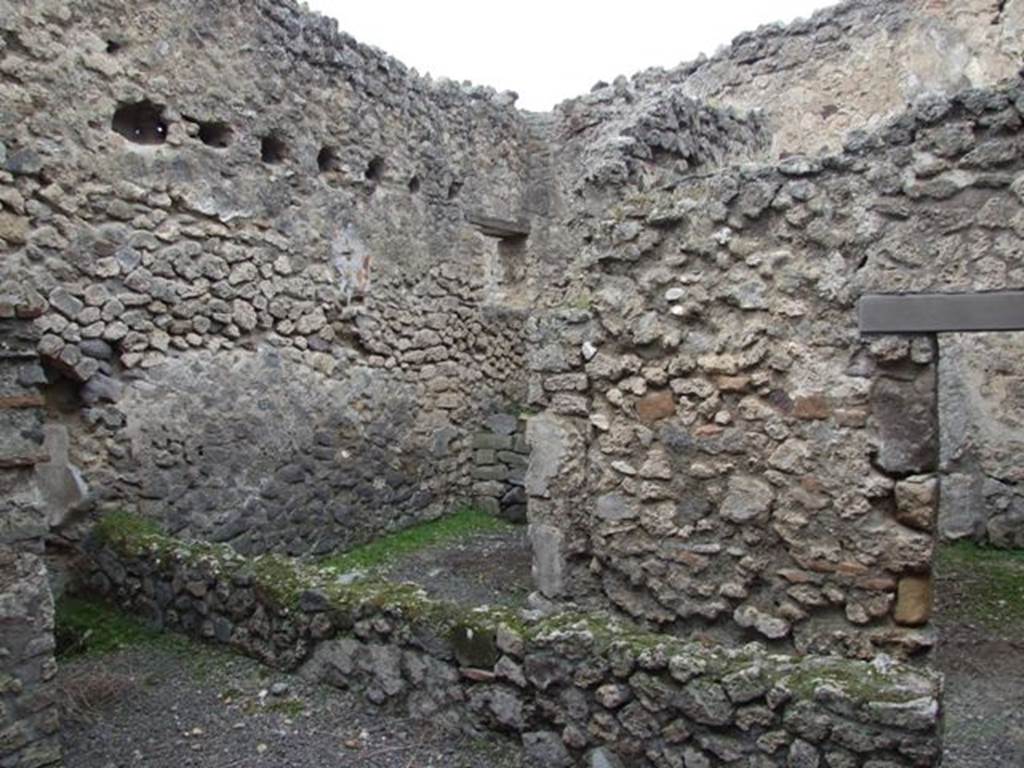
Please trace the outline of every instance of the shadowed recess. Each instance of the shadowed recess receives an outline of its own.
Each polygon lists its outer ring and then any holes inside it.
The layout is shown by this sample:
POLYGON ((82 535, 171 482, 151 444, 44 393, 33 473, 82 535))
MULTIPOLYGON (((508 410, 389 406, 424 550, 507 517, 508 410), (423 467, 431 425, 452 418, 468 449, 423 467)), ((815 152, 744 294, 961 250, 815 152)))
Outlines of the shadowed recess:
POLYGON ((145 145, 159 145, 166 142, 168 128, 168 124, 163 115, 163 106, 157 105, 148 100, 138 102, 123 104, 114 112, 111 125, 112 130, 133 143, 145 145))

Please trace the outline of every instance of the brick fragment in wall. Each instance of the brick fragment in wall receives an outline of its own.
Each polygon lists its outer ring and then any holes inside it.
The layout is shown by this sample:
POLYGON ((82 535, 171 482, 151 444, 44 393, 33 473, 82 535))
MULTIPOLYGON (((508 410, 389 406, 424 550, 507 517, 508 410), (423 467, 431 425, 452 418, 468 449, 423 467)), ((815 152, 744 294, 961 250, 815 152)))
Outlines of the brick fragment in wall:
POLYGON ((932 578, 926 575, 920 576, 908 576, 901 579, 899 583, 894 615, 896 622, 902 625, 917 626, 927 623, 932 611, 932 578))

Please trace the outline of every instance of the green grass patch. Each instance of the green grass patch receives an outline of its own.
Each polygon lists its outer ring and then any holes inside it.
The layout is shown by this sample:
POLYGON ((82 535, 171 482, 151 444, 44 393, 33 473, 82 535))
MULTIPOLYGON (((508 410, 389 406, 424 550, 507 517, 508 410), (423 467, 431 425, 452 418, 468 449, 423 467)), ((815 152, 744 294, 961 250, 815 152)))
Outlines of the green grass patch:
POLYGON ((164 535, 161 528, 152 520, 128 512, 118 511, 107 512, 98 522, 95 531, 101 541, 117 546, 126 551, 131 548, 131 554, 141 554, 142 550, 153 542, 161 540, 164 535))
POLYGON ((122 613, 99 600, 76 597, 64 596, 56 603, 55 620, 56 653, 59 658, 65 659, 84 654, 105 654, 129 647, 149 645, 159 645, 170 648, 178 648, 186 643, 185 639, 155 629, 135 618, 122 613))
POLYGON ((1004 631, 1012 626, 1024 624, 1024 550, 1004 550, 982 546, 967 540, 939 546, 937 553, 937 572, 940 579, 939 598, 943 605, 943 612, 959 619, 978 622, 997 631, 1004 631))
POLYGON ((428 547, 440 545, 476 534, 507 531, 515 528, 514 524, 499 519, 485 512, 470 507, 466 507, 450 515, 433 521, 420 524, 380 538, 346 552, 330 556, 322 561, 323 566, 341 573, 353 571, 368 571, 394 561, 428 547))
POLYGON ((266 710, 269 712, 279 713, 290 718, 296 718, 302 715, 306 709, 306 705, 303 700, 296 698, 291 698, 271 702, 266 705, 266 710))
POLYGON ((978 563, 997 564, 1018 563, 1024 566, 1024 549, 1002 549, 983 545, 967 540, 960 540, 955 542, 940 545, 938 552, 940 562, 961 563, 978 563))

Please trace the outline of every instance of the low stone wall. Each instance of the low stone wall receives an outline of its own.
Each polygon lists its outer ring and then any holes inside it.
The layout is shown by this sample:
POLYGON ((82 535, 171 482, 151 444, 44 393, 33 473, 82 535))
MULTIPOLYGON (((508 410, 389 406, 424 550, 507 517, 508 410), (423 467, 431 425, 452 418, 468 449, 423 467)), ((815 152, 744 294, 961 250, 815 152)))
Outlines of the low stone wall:
POLYGON ((467 727, 520 735, 534 765, 710 767, 717 765, 887 768, 936 765, 940 754, 939 722, 941 685, 938 675, 880 658, 872 663, 829 657, 771 655, 757 643, 733 649, 640 632, 597 614, 568 613, 529 619, 506 609, 468 609, 428 599, 414 586, 367 582, 341 585, 332 573, 273 555, 246 559, 222 545, 189 544, 164 536, 136 518, 110 515, 99 524, 88 546, 90 573, 82 575, 86 585, 154 623, 229 645, 280 668, 295 669, 326 684, 363 691, 371 702, 405 709, 409 714, 467 727))

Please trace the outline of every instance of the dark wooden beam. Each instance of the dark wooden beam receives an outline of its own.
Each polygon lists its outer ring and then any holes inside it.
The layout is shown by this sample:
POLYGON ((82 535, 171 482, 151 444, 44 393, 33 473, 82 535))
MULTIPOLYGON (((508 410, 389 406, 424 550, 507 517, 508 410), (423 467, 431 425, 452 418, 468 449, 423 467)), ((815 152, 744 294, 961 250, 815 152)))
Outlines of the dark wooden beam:
POLYGON ((530 223, 523 220, 509 220, 487 215, 477 212, 468 212, 465 219, 483 234, 487 236, 503 239, 514 238, 523 238, 530 234, 530 223))
POLYGON ((898 333, 1007 331, 1024 330, 1024 291, 1001 291, 992 293, 866 295, 861 298, 858 306, 859 328, 862 333, 898 333))

